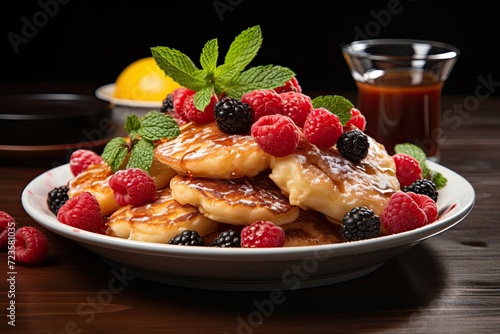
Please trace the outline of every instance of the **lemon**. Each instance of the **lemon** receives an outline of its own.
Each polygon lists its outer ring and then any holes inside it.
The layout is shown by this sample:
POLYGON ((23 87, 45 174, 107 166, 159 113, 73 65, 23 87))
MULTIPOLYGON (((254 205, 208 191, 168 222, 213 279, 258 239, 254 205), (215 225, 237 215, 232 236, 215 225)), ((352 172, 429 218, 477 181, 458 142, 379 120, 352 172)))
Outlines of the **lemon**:
POLYGON ((122 99, 153 101, 163 101, 171 92, 180 87, 180 85, 162 71, 157 65, 153 57, 147 57, 135 61, 126 67, 119 75, 116 79, 114 97, 122 99))

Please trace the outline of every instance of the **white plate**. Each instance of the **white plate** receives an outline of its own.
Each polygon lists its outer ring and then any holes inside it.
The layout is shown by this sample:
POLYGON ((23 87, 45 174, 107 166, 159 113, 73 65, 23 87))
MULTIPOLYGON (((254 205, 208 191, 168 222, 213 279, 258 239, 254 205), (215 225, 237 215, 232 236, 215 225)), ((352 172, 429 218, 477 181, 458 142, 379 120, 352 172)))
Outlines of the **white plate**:
POLYGON ((178 286, 204 289, 252 291, 277 289, 290 290, 328 285, 356 278, 374 271, 383 265, 385 261, 406 251, 426 239, 434 236, 454 226, 464 219, 472 209, 475 201, 475 191, 467 180, 451 170, 429 161, 429 167, 442 173, 448 180, 447 186, 440 190, 438 199, 439 219, 435 222, 421 228, 406 232, 367 240, 319 246, 261 249, 194 247, 150 243, 123 239, 92 233, 71 227, 59 222, 47 207, 46 200, 48 192, 57 186, 65 184, 72 176, 67 164, 41 174, 27 185, 22 194, 22 204, 28 214, 43 226, 55 233, 70 239, 78 243, 102 257, 109 265, 118 270, 125 270, 126 274, 153 281, 178 286))
POLYGON ((148 101, 134 100, 115 98, 114 95, 115 87, 115 83, 111 84, 107 84, 96 89, 95 94, 99 99, 109 102, 116 105, 134 108, 160 108, 162 104, 162 101, 148 101))

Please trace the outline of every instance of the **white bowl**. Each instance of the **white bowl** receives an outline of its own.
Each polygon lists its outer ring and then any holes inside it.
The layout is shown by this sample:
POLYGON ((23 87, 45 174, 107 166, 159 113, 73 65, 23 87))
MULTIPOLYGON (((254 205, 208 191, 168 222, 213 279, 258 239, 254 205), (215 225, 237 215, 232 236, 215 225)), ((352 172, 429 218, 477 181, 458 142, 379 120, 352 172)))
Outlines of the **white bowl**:
POLYGON ((147 101, 123 99, 114 97, 115 83, 102 86, 96 89, 95 93, 96 97, 112 104, 113 106, 112 118, 115 123, 119 125, 124 125, 126 120, 127 116, 134 114, 138 117, 142 117, 150 111, 153 110, 160 111, 163 101, 147 101))
POLYGON ((73 176, 67 164, 43 173, 28 184, 22 194, 22 204, 28 214, 43 226, 55 233, 72 240, 101 256, 110 266, 127 274, 148 280, 177 286, 217 290, 270 290, 274 289, 291 290, 328 285, 356 278, 378 269, 385 261, 406 251, 426 239, 437 235, 457 224, 465 218, 472 209, 475 201, 475 191, 467 180, 451 170, 429 161, 429 167, 443 174, 448 180, 447 186, 440 190, 438 199, 439 217, 434 223, 408 232, 366 240, 318 246, 257 249, 233 248, 194 247, 142 242, 95 234, 60 223, 47 207, 46 198, 49 191, 56 187, 67 183, 73 176))

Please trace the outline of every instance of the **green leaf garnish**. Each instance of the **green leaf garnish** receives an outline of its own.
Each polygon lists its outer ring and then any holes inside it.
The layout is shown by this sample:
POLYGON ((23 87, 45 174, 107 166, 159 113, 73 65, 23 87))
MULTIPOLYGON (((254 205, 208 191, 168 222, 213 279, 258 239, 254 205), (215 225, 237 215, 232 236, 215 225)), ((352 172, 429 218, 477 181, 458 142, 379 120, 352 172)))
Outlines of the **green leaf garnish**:
POLYGON ((350 110, 354 107, 353 103, 346 98, 338 95, 328 95, 326 96, 319 96, 313 99, 312 102, 314 108, 324 108, 328 110, 338 116, 340 121, 343 126, 348 122, 351 117, 350 110))
POLYGON ((182 86, 195 91, 194 104, 198 110, 204 110, 210 101, 211 94, 214 93, 219 96, 223 93, 234 98, 240 98, 244 93, 258 89, 272 89, 283 85, 295 76, 294 72, 285 67, 271 65, 245 69, 257 55, 262 43, 262 34, 259 24, 241 32, 232 42, 225 56, 223 64, 217 65, 219 53, 217 39, 212 39, 205 44, 200 55, 200 64, 202 68, 198 68, 188 56, 178 50, 163 46, 151 47, 152 55, 160 69, 167 75, 182 86))
POLYGON ((441 189, 447 184, 447 180, 441 173, 434 171, 430 170, 427 165, 427 157, 424 151, 418 146, 414 144, 410 143, 402 143, 400 144, 396 144, 394 148, 395 153, 402 153, 410 155, 418 161, 420 165, 422 170, 422 174, 423 178, 433 181, 437 189, 441 189))
POLYGON ((139 168, 144 170, 149 173, 152 163, 154 156, 154 145, 152 141, 146 140, 139 140, 135 146, 132 149, 129 161, 128 160, 127 168, 139 168))
POLYGON ((128 153, 129 148, 126 139, 122 137, 117 137, 110 140, 105 147, 101 156, 108 164, 111 168, 113 172, 114 172, 120 169, 124 162, 128 153))
POLYGON ((130 151, 130 156, 127 163, 126 168, 141 168, 149 173, 154 156, 155 142, 164 139, 170 140, 176 138, 180 133, 179 126, 171 116, 152 110, 139 119, 135 114, 127 116, 124 128, 130 138, 130 143, 124 137, 119 137, 111 139, 104 148, 103 152, 101 155, 104 160, 111 168, 113 173, 122 168, 130 151))

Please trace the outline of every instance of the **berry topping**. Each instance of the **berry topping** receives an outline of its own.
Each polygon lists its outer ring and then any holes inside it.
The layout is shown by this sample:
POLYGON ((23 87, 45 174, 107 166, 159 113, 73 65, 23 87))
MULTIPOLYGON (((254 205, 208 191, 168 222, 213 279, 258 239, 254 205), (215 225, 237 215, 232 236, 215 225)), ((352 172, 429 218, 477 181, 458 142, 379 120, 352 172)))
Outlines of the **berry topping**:
POLYGON ((160 109, 160 112, 165 113, 174 113, 174 107, 173 103, 172 94, 171 93, 166 96, 166 98, 162 101, 162 105, 160 109))
POLYGON ((111 176, 109 180, 109 185, 113 191, 116 203, 121 206, 129 205, 138 206, 144 205, 152 201, 156 193, 156 185, 153 177, 152 177, 145 171, 139 168, 128 168, 130 169, 120 170, 111 176))
POLYGON ((179 87, 171 93, 172 97, 173 107, 176 113, 177 117, 181 120, 185 121, 186 123, 189 122, 189 121, 184 112, 183 107, 185 100, 187 96, 194 95, 196 92, 192 90, 188 89, 184 87, 179 87))
POLYGON ((215 120, 220 131, 229 134, 249 134, 253 121, 252 109, 250 105, 239 100, 227 96, 222 98, 215 104, 214 113, 215 120))
POLYGON ((0 250, 8 247, 8 238, 9 232, 13 232, 14 231, 16 227, 16 223, 14 219, 11 215, 6 212, 2 211, 0 211, 0 250))
POLYGON ((387 206, 385 208, 381 217, 382 226, 386 228, 388 232, 394 234, 412 230, 421 227, 434 221, 437 219, 437 207, 435 202, 427 196, 413 193, 411 192, 406 193, 402 191, 398 191, 392 195, 387 206))
POLYGON ((412 192, 429 196, 434 202, 437 202, 438 196, 438 191, 436 186, 433 181, 426 179, 419 179, 412 183, 411 185, 403 187, 402 191, 407 192, 412 192))
POLYGON ((203 239, 199 234, 199 233, 193 230, 184 230, 169 241, 169 244, 175 245, 194 246, 205 246, 205 243, 203 239))
POLYGON ((232 248, 237 248, 241 247, 241 241, 240 232, 235 230, 228 230, 220 233, 216 239, 209 245, 213 247, 232 248))
POLYGON ((380 232, 380 218, 371 210, 366 207, 365 206, 352 208, 350 212, 346 213, 342 220, 341 227, 341 234, 344 239, 348 241, 362 240, 371 238, 378 237, 380 232))
POLYGON ((418 160, 408 154, 402 153, 397 153, 392 156, 395 163, 396 169, 396 175, 401 187, 409 186, 417 180, 422 179, 422 170, 418 160))
POLYGON ((295 77, 294 77, 288 81, 282 86, 278 87, 274 89, 277 93, 281 93, 290 91, 295 92, 301 93, 302 91, 302 89, 298 82, 297 78, 295 77))
POLYGON ((65 185, 57 187, 54 188, 48 193, 46 201, 48 206, 51 211, 52 212, 57 216, 58 211, 61 206, 64 205, 69 198, 68 195, 68 187, 65 185))
POLYGON ((96 153, 90 150, 86 149, 78 149, 71 154, 69 163, 71 171, 75 177, 76 176, 88 168, 90 165, 102 163, 104 161, 102 157, 96 153))
POLYGON ((242 102, 246 103, 252 107, 254 113, 253 117, 253 121, 257 120, 261 117, 266 115, 281 114, 282 112, 282 97, 276 91, 272 90, 254 90, 247 93, 242 96, 241 99, 242 102))
POLYGON ((16 260, 23 264, 30 265, 38 264, 44 261, 47 257, 49 253, 49 245, 46 236, 37 228, 30 226, 22 226, 15 232, 15 248, 16 260))
POLYGON ((337 141, 337 148, 341 155, 349 160, 354 163, 358 163, 367 156, 369 148, 368 138, 362 131, 358 130, 350 130, 342 133, 337 141))
POLYGON ((323 148, 327 148, 334 146, 343 131, 343 127, 338 116, 332 113, 325 108, 318 108, 312 110, 307 117, 304 124, 303 131, 305 138, 311 143, 323 148))
POLYGON ((83 192, 78 195, 68 200, 58 211, 57 218, 61 223, 95 233, 102 233, 104 226, 104 220, 101 213, 99 203, 95 196, 89 192, 83 192))
POLYGON ((413 192, 408 192, 405 194, 407 194, 416 202, 419 207, 419 208, 423 210, 426 216, 427 220, 427 224, 429 224, 435 221, 438 217, 438 208, 436 204, 436 202, 426 195, 418 194, 417 194, 413 192))
POLYGON ((365 117, 361 114, 360 110, 356 108, 351 108, 350 113, 351 113, 351 117, 347 122, 345 126, 347 128, 351 127, 355 127, 359 129, 360 131, 364 131, 366 126, 366 121, 365 117))
POLYGON ((194 104, 194 95, 190 95, 185 98, 183 106, 183 112, 187 119, 195 123, 200 124, 207 124, 215 121, 214 114, 214 106, 218 100, 216 96, 212 95, 209 103, 203 111, 196 108, 194 104))
POLYGON ((279 247, 283 247, 286 239, 284 230, 280 227, 269 221, 257 221, 248 226, 244 227, 241 232, 241 248, 258 248, 279 247))
POLYGON ((251 128, 251 134, 255 139, 263 151, 277 157, 282 157, 294 152, 298 144, 300 136, 299 134, 299 130, 291 118, 283 115, 269 115, 262 117, 253 124, 251 128))
POLYGON ((282 96, 282 114, 289 117, 294 121, 296 125, 302 128, 306 119, 307 115, 312 111, 313 107, 311 98, 306 94, 290 91, 279 94, 282 96))

